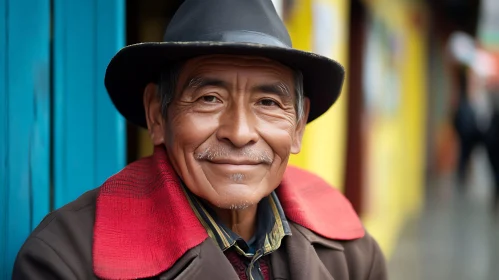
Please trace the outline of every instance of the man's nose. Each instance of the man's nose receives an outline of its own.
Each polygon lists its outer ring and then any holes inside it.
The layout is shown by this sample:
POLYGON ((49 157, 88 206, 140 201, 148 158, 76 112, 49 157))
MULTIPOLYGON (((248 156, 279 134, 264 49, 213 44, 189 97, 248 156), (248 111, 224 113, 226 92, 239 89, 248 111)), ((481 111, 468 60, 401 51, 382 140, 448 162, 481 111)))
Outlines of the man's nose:
POLYGON ((244 108, 237 106, 239 107, 229 109, 226 113, 221 116, 220 125, 217 132, 217 138, 221 141, 228 141, 234 146, 239 148, 256 143, 259 138, 256 128, 256 119, 249 109, 244 108))

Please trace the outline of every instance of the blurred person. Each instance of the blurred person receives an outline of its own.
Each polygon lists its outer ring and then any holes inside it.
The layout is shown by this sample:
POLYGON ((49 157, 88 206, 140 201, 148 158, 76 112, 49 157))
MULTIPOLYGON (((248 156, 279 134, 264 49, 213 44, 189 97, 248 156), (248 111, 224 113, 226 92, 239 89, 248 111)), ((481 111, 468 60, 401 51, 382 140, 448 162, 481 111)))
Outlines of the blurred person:
POLYGON ((473 151, 480 141, 481 135, 478 125, 476 112, 469 97, 468 86, 468 80, 467 69, 461 68, 458 75, 458 98, 457 107, 454 116, 453 122, 456 133, 459 139, 459 151, 457 171, 457 175, 461 188, 465 184, 471 157, 473 151))
POLYGON ((486 124, 483 138, 483 142, 486 148, 489 161, 492 169, 494 186, 493 201, 494 209, 496 214, 499 214, 499 53, 493 53, 489 52, 483 57, 487 59, 485 63, 488 67, 489 71, 481 75, 477 75, 477 79, 483 82, 484 102, 489 110, 488 118, 486 124))
POLYGON ((365 230, 350 204, 342 194, 314 175, 287 165, 290 154, 299 152, 305 126, 328 110, 339 96, 344 76, 343 66, 328 58, 292 48, 289 36, 270 0, 186 0, 176 13, 165 33, 164 42, 132 45, 121 49, 108 65, 105 82, 109 95, 116 107, 127 120, 146 128, 155 147, 153 155, 130 164, 99 187, 47 216, 29 237, 16 258, 13 279, 130 279, 156 277, 163 279, 291 279, 386 280, 385 260, 377 243, 365 230))
POLYGON ((464 184, 467 168, 474 148, 479 145, 483 145, 486 150, 494 181, 493 202, 494 208, 499 212, 499 55, 484 49, 467 34, 457 32, 451 36, 451 51, 456 59, 461 65, 459 95, 458 106, 454 121, 457 133, 460 140, 460 154, 458 166, 458 176, 460 183, 464 184))
POLYGON ((488 157, 492 168, 494 178, 494 182, 495 186, 493 200, 495 213, 499 215, 499 87, 495 87, 491 92, 492 94, 494 109, 490 123, 489 129, 485 135, 484 140, 487 150, 488 157))
POLYGON ((459 140, 459 153, 456 173, 460 187, 463 188, 467 177, 469 163, 473 151, 480 141, 481 135, 477 123, 477 118, 476 113, 469 96, 469 67, 472 63, 475 50, 475 43, 473 38, 469 35, 463 32, 455 32, 450 36, 449 43, 449 48, 451 56, 457 68, 457 105, 453 117, 453 125, 459 140))
POLYGON ((499 172, 498 153, 497 149, 499 141, 497 134, 499 124, 498 117, 497 95, 499 70, 497 59, 493 54, 477 45, 472 62, 470 66, 469 75, 470 86, 469 87, 470 103, 475 115, 477 131, 477 144, 482 145, 486 150, 492 173, 494 186, 492 200, 494 208, 498 210, 499 202, 499 185, 498 176, 499 172))

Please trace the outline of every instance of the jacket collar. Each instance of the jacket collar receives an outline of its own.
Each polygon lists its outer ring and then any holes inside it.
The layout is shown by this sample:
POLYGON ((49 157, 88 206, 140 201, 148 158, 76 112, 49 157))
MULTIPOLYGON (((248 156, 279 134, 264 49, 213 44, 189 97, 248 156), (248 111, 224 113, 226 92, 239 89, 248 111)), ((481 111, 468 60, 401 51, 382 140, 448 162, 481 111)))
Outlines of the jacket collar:
POLYGON ((335 280, 331 274, 316 250, 315 244, 319 244, 325 248, 343 253, 344 248, 341 242, 323 237, 295 223, 290 223, 291 228, 293 235, 284 242, 283 241, 284 250, 279 250, 270 255, 272 273, 275 279, 294 279, 303 280, 310 279, 335 280))
MULTIPOLYGON (((101 187, 96 204, 96 215, 94 229, 93 258, 94 271, 97 276, 107 279, 121 279, 142 278, 154 276, 169 269, 189 250, 201 244, 208 236, 206 231, 192 210, 181 188, 179 179, 168 161, 164 148, 156 147, 153 156, 138 161, 129 165, 106 181, 101 187)), ((320 178, 298 168, 288 167, 281 184, 276 191, 287 218, 309 230, 328 239, 351 240, 363 237, 364 231, 359 219, 347 199, 320 178)))
MULTIPOLYGON (((331 250, 343 252, 344 248, 341 242, 325 238, 316 234, 311 231, 290 221, 290 228, 293 233, 293 237, 285 237, 281 246, 286 248, 276 251, 270 255, 270 260, 272 264, 271 269, 274 279, 283 279, 305 280, 311 279, 334 280, 329 271, 316 251, 314 246, 310 245, 319 244, 331 250)), ((198 246, 188 251, 178 260, 172 268, 160 274, 158 279, 212 279, 239 280, 239 278, 229 261, 212 239, 208 238, 198 246)))

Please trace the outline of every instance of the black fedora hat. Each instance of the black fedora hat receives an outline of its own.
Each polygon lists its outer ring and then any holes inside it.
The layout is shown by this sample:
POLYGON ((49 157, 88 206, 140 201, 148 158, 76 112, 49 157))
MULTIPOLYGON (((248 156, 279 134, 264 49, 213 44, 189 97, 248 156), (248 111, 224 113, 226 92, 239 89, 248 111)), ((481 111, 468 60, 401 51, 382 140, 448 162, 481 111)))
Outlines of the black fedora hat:
POLYGON ((105 79, 105 85, 112 101, 118 110, 127 120, 140 126, 146 127, 145 115, 142 100, 143 91, 147 83, 158 81, 161 72, 171 63, 203 55, 218 54, 263 56, 272 59, 302 72, 304 93, 310 100, 310 112, 308 122, 312 121, 328 110, 340 94, 344 78, 344 69, 339 63, 326 57, 292 48, 290 37, 283 23, 277 14, 271 0, 185 0, 177 11, 166 30, 163 42, 141 43, 124 47, 112 59, 107 68, 105 79))

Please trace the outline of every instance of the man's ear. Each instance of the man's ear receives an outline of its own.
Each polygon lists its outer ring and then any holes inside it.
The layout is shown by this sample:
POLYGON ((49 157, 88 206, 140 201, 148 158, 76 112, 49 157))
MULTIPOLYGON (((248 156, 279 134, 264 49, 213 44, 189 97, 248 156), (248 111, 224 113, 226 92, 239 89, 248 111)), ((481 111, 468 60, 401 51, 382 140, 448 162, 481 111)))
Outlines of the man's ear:
POLYGON ((158 97, 158 88, 157 84, 149 83, 144 90, 143 99, 143 103, 145 111, 145 115, 147 123, 147 128, 152 142, 154 146, 159 145, 164 143, 165 134, 164 125, 164 119, 161 110, 161 105, 160 101, 158 97))
POLYGON ((291 153, 294 154, 298 154, 300 151, 303 137, 309 114, 310 108, 310 102, 309 98, 305 97, 304 96, 303 105, 303 113, 302 117, 298 122, 294 132, 294 136, 293 141, 291 148, 291 153))

